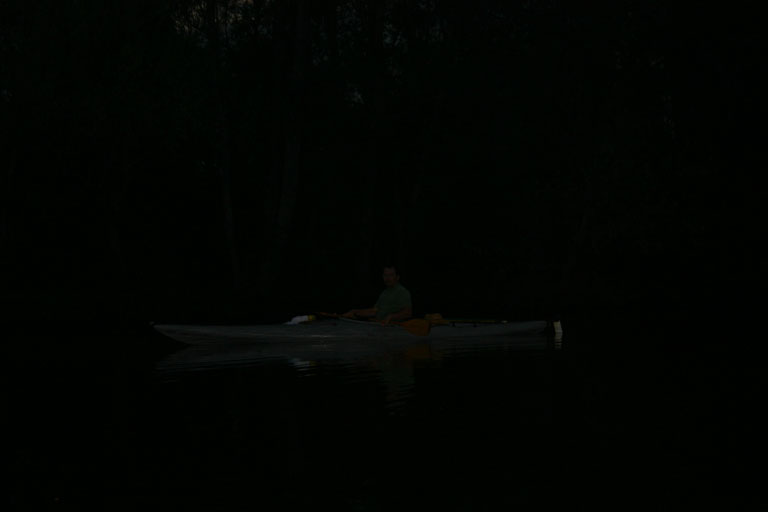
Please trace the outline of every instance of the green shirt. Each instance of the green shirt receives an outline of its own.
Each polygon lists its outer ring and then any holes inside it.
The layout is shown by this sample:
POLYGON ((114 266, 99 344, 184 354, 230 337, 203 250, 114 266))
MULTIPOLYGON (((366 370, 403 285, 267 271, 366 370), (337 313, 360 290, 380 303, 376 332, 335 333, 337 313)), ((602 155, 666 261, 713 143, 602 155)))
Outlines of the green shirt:
POLYGON ((398 282, 393 287, 385 289, 380 295, 375 305, 377 310, 376 317, 377 320, 383 320, 387 315, 395 313, 407 307, 412 307, 411 296, 410 292, 398 282))

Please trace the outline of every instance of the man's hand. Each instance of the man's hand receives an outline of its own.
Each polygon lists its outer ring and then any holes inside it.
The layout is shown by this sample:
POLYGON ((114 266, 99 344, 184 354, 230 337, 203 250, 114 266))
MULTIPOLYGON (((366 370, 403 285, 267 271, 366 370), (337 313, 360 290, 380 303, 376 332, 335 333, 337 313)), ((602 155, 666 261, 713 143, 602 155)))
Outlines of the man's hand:
POLYGON ((381 321, 382 325, 388 325, 391 323, 392 319, 392 315, 390 314, 389 314, 381 321))

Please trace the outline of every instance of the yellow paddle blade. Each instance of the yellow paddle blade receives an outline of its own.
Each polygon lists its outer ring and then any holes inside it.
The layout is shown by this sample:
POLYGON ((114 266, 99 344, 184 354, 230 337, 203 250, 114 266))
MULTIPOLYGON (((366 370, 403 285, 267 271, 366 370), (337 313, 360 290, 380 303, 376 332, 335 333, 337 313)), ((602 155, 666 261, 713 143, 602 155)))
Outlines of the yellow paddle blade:
POLYGON ((424 319, 432 325, 446 325, 450 323, 450 322, 444 319, 442 315, 438 313, 432 314, 426 314, 424 319))

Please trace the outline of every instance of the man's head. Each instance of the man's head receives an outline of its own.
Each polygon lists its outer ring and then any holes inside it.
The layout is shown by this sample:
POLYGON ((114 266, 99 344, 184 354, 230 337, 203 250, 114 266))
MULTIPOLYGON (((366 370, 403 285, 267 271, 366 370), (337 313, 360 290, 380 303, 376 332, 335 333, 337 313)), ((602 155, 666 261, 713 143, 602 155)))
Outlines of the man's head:
POLYGON ((389 288, 393 287, 398 283, 400 278, 398 272, 394 266, 389 265, 384 267, 382 277, 385 285, 389 288))

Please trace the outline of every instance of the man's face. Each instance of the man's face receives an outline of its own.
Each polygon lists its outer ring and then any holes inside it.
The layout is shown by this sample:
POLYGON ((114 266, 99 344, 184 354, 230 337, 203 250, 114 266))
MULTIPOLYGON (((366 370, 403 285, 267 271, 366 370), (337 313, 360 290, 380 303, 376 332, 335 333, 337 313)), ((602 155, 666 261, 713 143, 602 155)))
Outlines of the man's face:
POLYGON ((385 268, 383 272, 382 276, 384 283, 387 287, 391 287, 395 285, 399 281, 399 277, 396 272, 394 268, 385 268))

